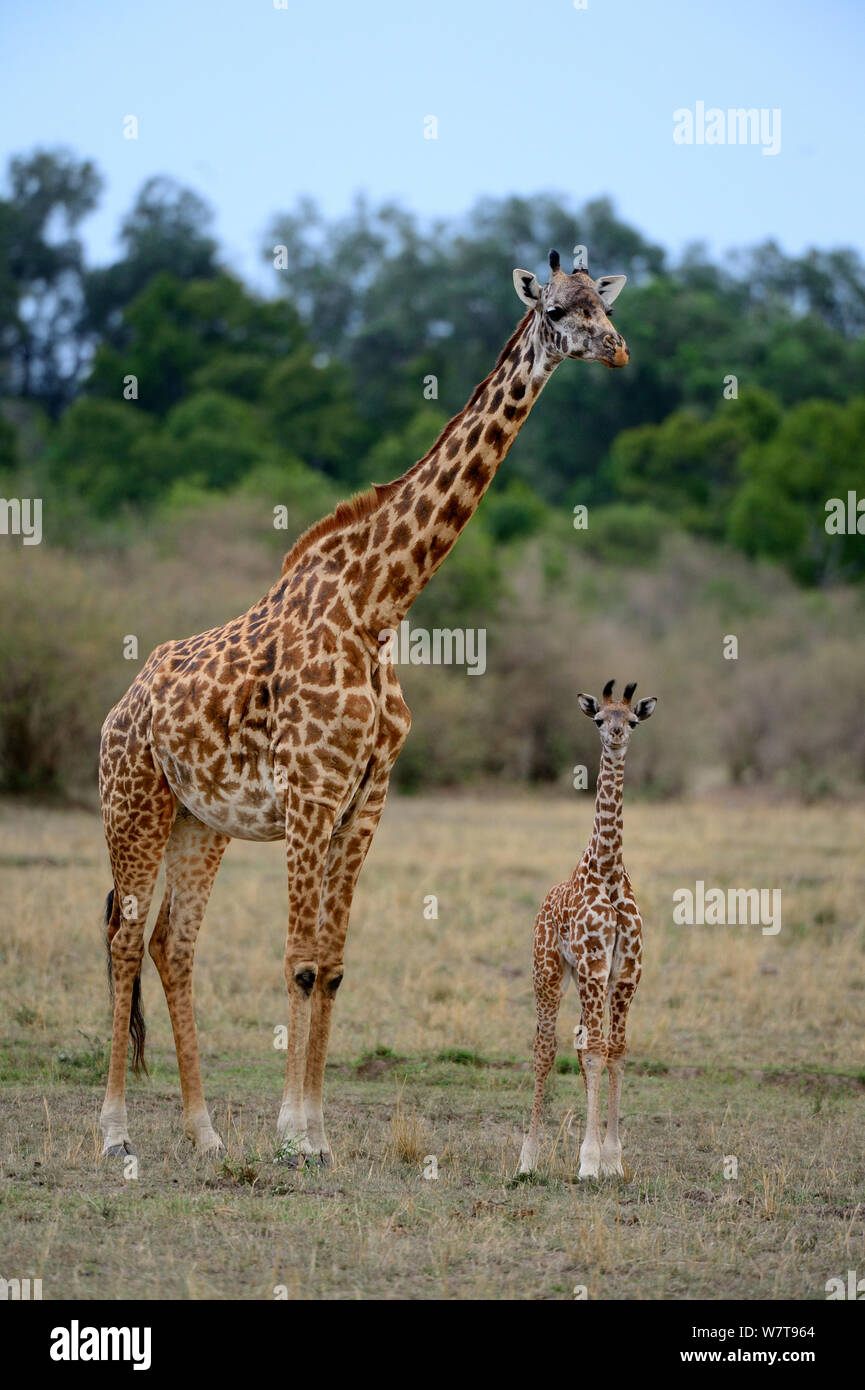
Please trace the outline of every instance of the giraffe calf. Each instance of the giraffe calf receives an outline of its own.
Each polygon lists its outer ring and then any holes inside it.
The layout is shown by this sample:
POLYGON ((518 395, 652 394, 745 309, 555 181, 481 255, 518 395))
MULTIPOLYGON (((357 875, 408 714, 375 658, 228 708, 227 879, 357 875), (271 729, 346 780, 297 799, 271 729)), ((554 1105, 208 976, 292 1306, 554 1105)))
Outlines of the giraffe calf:
POLYGON ((533 1056, 535 1083, 530 1125, 521 1150, 520 1174, 533 1173, 538 1161, 541 1112, 545 1084, 557 1052, 556 1026, 559 1008, 570 978, 574 979, 583 1013, 575 1037, 587 1095, 586 1133, 580 1150, 579 1179, 608 1175, 624 1176, 618 1127, 619 1103, 625 1054, 627 1013, 641 976, 642 921, 622 858, 622 795, 625 759, 633 728, 651 716, 657 702, 653 696, 630 705, 637 684, 628 684, 620 701, 613 698, 614 681, 608 681, 600 704, 593 696, 579 694, 580 709, 598 726, 602 746, 592 837, 572 876, 549 891, 537 916, 534 932, 533 975, 537 1022, 533 1056), (603 1144, 600 1139, 598 1112, 599 1079, 606 1064, 610 1079, 608 1122, 603 1144), (609 1004, 609 1032, 604 1038, 604 1013, 609 1004))

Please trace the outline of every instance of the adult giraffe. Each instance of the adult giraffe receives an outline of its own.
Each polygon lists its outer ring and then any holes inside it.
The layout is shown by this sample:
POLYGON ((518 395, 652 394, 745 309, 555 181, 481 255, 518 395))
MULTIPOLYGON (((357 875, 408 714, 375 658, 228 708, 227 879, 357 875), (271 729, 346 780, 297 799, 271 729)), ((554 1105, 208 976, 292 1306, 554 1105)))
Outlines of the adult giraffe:
POLYGON ((392 766, 409 731, 410 715, 391 664, 380 661, 380 634, 396 628, 466 526, 553 369, 567 356, 624 367, 628 349, 607 314, 626 277, 591 278, 583 267, 567 275, 552 250, 550 282, 543 288, 529 271, 513 271, 515 288, 527 311, 489 374, 425 456, 397 480, 344 503, 300 538, 285 559, 281 579, 247 613, 222 627, 158 646, 102 728, 99 789, 114 884, 105 913, 113 987, 113 1035, 107 1087, 101 1118, 105 1155, 131 1152, 125 1098, 127 1043, 131 1035, 135 1071, 143 1061, 144 1034, 139 985, 146 921, 160 865, 165 860, 166 890, 149 946, 164 987, 177 1050, 186 1133, 202 1151, 222 1147, 204 1101, 192 1000, 193 949, 220 860, 230 838, 286 841, 289 913, 284 973, 290 1002, 285 1086, 279 1116, 280 1151, 290 1163, 331 1160, 322 1114, 322 1091, 334 996, 344 974, 343 952, 354 888, 383 808, 392 766))

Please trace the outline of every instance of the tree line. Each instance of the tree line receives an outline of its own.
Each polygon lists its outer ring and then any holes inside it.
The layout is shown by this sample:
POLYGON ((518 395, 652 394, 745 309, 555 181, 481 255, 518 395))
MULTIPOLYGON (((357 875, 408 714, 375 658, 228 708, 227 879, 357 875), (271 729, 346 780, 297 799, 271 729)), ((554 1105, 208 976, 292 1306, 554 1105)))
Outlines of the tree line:
POLYGON ((619 218, 608 198, 575 208, 553 194, 482 200, 463 217, 427 223, 394 202, 375 207, 359 196, 345 217, 328 220, 309 198, 274 218, 260 254, 272 277, 272 293, 258 293, 225 268, 213 230, 213 213, 198 195, 166 178, 148 179, 120 227, 120 258, 104 267, 87 266, 81 224, 98 205, 104 184, 94 164, 65 151, 40 151, 11 160, 0 208, 0 481, 7 496, 24 478, 67 504, 56 513, 98 526, 160 506, 184 487, 226 493, 251 478, 291 476, 346 491, 397 475, 420 455, 490 367, 521 313, 510 282, 514 264, 542 272, 548 247, 587 246, 590 272, 629 275, 616 319, 631 348, 631 366, 620 374, 577 365, 556 373, 479 518, 494 539, 510 540, 543 528, 550 514, 586 505, 598 539, 650 550, 655 533, 676 527, 784 564, 804 584, 861 578, 865 557, 855 534, 826 532, 826 504, 861 487, 865 431, 865 264, 853 249, 816 250, 791 258, 773 241, 714 261, 704 246, 692 245, 677 259, 619 218))

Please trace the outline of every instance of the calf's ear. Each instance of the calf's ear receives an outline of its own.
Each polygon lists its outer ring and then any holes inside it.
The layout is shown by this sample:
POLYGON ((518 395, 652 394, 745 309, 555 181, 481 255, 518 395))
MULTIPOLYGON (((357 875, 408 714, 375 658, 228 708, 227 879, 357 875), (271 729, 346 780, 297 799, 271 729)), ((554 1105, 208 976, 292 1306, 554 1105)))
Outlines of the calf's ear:
POLYGON ((638 720, 643 721, 651 717, 657 703, 657 697, 646 697, 639 700, 633 712, 635 716, 638 720))

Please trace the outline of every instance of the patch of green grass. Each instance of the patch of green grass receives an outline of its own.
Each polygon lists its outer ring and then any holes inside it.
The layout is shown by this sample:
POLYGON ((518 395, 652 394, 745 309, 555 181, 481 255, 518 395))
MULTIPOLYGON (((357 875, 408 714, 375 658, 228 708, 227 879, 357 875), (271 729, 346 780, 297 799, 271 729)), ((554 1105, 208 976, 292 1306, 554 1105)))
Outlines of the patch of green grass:
POLYGON ((104 1079, 108 1068, 109 1046, 98 1039, 79 1031, 89 1045, 85 1048, 65 1048, 57 1053, 54 1058, 54 1071, 60 1080, 77 1080, 91 1082, 98 1082, 104 1079))
POLYGON ((560 1074, 574 1074, 579 1075, 581 1071, 578 1056, 565 1054, 557 1057, 555 1065, 556 1072, 560 1074))
POLYGON ((662 1060, 649 1058, 647 1059, 634 1059, 632 1063, 633 1070, 640 1073, 651 1076, 660 1076, 669 1073, 670 1069, 669 1064, 662 1060))
POLYGON ((443 1050, 437 1054, 436 1060, 440 1062, 447 1062, 457 1065, 469 1067, 483 1067, 487 1065, 486 1059, 473 1050, 453 1048, 443 1050))
POLYGON ((392 1059, 397 1060, 397 1054, 389 1047, 382 1045, 378 1045, 375 1047, 364 1051, 358 1059, 357 1065, 361 1065, 375 1059, 392 1059))
POLYGON ((25 1084, 49 1073, 49 1063, 44 1054, 44 1049, 36 1050, 35 1044, 18 1040, 13 1043, 6 1043, 0 1046, 0 1081, 4 1084, 25 1084))

